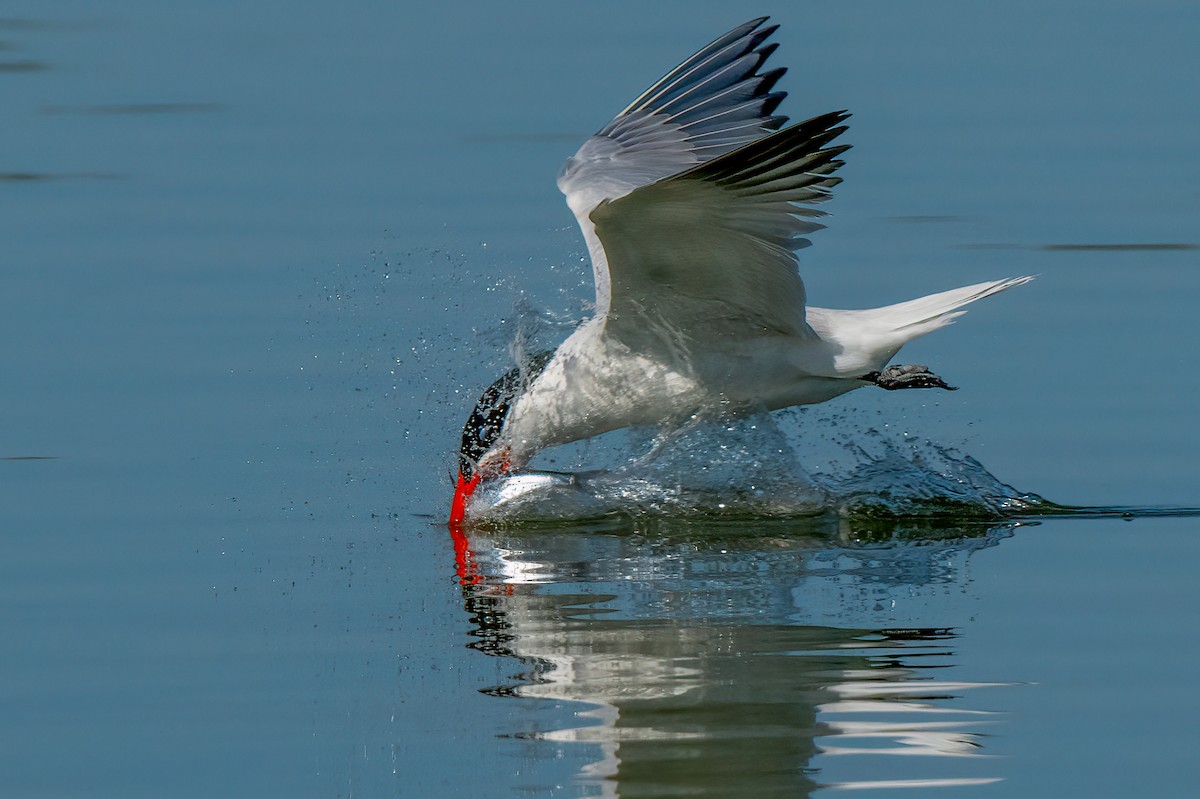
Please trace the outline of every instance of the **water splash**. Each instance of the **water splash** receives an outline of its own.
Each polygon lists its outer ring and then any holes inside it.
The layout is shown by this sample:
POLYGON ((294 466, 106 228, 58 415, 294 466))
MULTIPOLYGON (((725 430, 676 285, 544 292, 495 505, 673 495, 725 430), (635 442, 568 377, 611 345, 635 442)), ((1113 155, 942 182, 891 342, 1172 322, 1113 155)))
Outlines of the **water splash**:
POLYGON ((810 472, 804 466, 812 452, 798 452, 781 426, 797 420, 761 413, 745 418, 709 420, 696 418, 647 440, 631 436, 625 446, 641 450, 619 456, 609 469, 585 472, 530 471, 485 486, 471 510, 475 519, 489 522, 587 519, 612 514, 637 517, 662 514, 730 518, 790 518, 825 515, 865 519, 906 517, 988 522, 1037 513, 1059 507, 1036 495, 1019 491, 999 480, 972 456, 932 441, 842 423, 837 437, 810 435, 805 440, 832 442, 837 452, 824 454, 822 470, 810 472))
POLYGON ((816 479, 836 501, 838 513, 862 517, 951 517, 962 519, 994 520, 1038 513, 1054 504, 1035 494, 1022 492, 996 478, 975 458, 952 447, 942 445, 928 439, 907 437, 897 440, 872 427, 843 445, 852 458, 839 469, 818 475, 816 479))
POLYGON ((606 518, 643 521, 659 517, 712 521, 750 519, 760 521, 816 518, 852 520, 858 529, 870 531, 872 522, 893 535, 915 525, 925 534, 937 526, 971 524, 993 525, 1046 516, 1121 517, 1200 515, 1200 509, 1185 507, 1152 508, 1132 506, 1087 507, 1062 505, 1004 483, 970 454, 928 438, 868 425, 840 414, 756 414, 746 418, 693 420, 656 435, 629 433, 615 448, 590 442, 580 447, 562 471, 530 471, 502 479, 481 489, 469 514, 482 524, 581 522, 606 518), (579 464, 606 460, 607 469, 571 472, 579 464))

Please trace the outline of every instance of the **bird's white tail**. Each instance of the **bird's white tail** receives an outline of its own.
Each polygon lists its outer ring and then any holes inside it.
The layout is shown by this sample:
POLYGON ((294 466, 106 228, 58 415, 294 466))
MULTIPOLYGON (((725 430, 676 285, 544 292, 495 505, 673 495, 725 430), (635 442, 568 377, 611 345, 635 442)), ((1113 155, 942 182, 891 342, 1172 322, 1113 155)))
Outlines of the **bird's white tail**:
POLYGON ((856 376, 881 369, 906 343, 950 323, 965 312, 964 307, 978 300, 1031 281, 1033 276, 1023 276, 967 286, 884 307, 860 310, 832 310, 809 307, 808 323, 820 337, 838 347, 834 363, 837 376, 856 376))
POLYGON ((885 326, 898 334, 903 343, 909 341, 946 325, 966 312, 963 306, 1033 280, 1033 276, 1022 276, 971 285, 868 311, 874 323, 881 327, 885 326))

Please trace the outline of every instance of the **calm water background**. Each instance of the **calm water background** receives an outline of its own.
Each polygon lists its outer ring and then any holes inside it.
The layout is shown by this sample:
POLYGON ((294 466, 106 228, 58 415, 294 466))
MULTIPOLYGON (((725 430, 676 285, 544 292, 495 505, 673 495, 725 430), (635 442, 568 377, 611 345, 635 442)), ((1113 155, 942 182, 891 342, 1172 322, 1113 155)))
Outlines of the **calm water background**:
POLYGON ((0 18, 0 265, 0 497, 3 555, 0 559, 0 794, 16 796, 221 796, 690 795, 803 795, 821 785, 872 784, 882 796, 1188 795, 1200 776, 1194 567, 1200 548, 1195 519, 1065 520, 1011 528, 908 532, 908 542, 866 546, 861 530, 760 526, 497 534, 476 539, 480 583, 462 588, 444 527, 450 458, 463 414, 501 367, 521 304, 568 321, 582 317, 591 287, 580 240, 552 181, 564 157, 667 67, 752 13, 774 13, 793 118, 849 107, 852 150, 829 225, 802 260, 811 298, 828 307, 866 307, 989 278, 1037 272, 1040 281, 977 307, 960 324, 905 351, 964 388, 935 398, 855 393, 837 406, 851 434, 872 428, 958 446, 1006 482, 1068 504, 1197 505, 1200 217, 1199 7, 1192 3, 790 4, 753 10, 714 2, 412 6, 393 3, 15 3, 0 18))

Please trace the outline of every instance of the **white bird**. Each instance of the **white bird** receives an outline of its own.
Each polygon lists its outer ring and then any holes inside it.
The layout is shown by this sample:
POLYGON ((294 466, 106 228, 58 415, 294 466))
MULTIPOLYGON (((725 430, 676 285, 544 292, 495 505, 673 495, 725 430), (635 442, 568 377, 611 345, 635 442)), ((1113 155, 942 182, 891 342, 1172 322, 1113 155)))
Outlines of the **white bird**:
POLYGON ((923 366, 887 366, 903 344, 952 322, 969 303, 1032 280, 1027 276, 977 284, 867 311, 808 307, 794 251, 809 244, 802 236, 824 227, 812 219, 825 215, 811 206, 828 198, 846 146, 829 144, 845 130, 846 112, 831 112, 785 128, 786 117, 772 114, 786 94, 771 89, 786 70, 759 71, 777 45, 763 43, 779 26, 763 27, 766 17, 739 26, 694 54, 644 92, 568 159, 557 181, 584 234, 594 270, 597 310, 557 350, 532 357, 487 388, 463 430, 451 523, 462 522, 469 498, 480 482, 523 467, 539 450, 626 427, 657 425, 718 408, 775 409, 822 402, 868 384, 886 388, 952 388, 923 366))

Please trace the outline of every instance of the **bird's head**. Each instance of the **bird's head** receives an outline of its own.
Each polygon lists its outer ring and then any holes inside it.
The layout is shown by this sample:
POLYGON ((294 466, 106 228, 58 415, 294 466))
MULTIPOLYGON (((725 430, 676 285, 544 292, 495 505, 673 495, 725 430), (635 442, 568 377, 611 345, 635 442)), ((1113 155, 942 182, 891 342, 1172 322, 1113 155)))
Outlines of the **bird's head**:
POLYGON ((468 501, 481 482, 502 476, 523 463, 514 463, 513 447, 504 434, 511 410, 527 386, 544 368, 553 353, 542 353, 531 358, 521 366, 514 368, 503 375, 484 391, 463 428, 458 461, 458 474, 449 521, 451 525, 462 524, 468 501))

